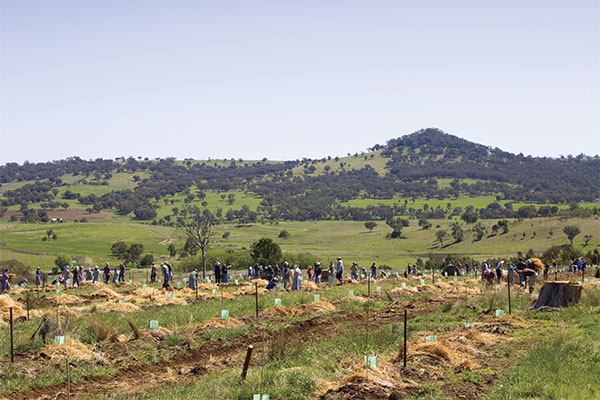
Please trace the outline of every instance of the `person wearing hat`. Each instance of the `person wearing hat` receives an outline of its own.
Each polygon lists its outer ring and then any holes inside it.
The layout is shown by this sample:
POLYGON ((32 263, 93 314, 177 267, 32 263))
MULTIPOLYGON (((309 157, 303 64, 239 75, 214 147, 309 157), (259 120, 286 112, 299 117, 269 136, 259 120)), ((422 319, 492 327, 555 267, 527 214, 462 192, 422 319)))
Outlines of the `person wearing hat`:
POLYGON ((37 267, 36 272, 36 286, 40 286, 41 284, 41 274, 40 267, 37 267))
POLYGON ((291 276, 291 272, 289 267, 289 263, 286 261, 284 261, 282 271, 282 279, 285 289, 289 285, 291 276))
POLYGON ((99 267, 96 265, 93 271, 93 275, 92 280, 93 283, 99 283, 99 267))
POLYGON ((213 271, 214 273, 215 283, 220 283, 221 281, 221 265, 219 261, 218 261, 214 264, 213 271))
POLYGON ((314 267, 315 281, 317 283, 321 283, 322 272, 322 268, 320 262, 318 262, 318 261, 314 263, 315 269, 314 267))
POLYGON ((371 279, 376 279, 377 275, 377 267, 375 262, 373 262, 373 264, 371 266, 371 279))
POLYGON ((358 279, 358 270, 359 270, 358 266, 356 262, 353 262, 351 268, 351 279, 357 281, 358 279))
POLYGON ((62 272, 63 282, 65 290, 68 289, 68 284, 71 274, 69 270, 69 266, 67 265, 65 265, 62 272))
POLYGON ((11 271, 7 268, 5 268, 1 276, 0 277, 0 293, 7 291, 11 290, 10 289, 9 275, 7 274, 11 271))
POLYGON ((198 274, 197 269, 194 269, 190 274, 188 280, 188 287, 193 290, 196 290, 197 288, 197 280, 198 274))
POLYGON ((109 263, 107 262, 105 266, 103 271, 105 284, 109 284, 110 281, 111 271, 109 263))
POLYGON ((338 256, 337 258, 336 275, 336 279, 338 279, 340 285, 344 284, 343 283, 343 278, 344 268, 343 263, 341 257, 338 256))

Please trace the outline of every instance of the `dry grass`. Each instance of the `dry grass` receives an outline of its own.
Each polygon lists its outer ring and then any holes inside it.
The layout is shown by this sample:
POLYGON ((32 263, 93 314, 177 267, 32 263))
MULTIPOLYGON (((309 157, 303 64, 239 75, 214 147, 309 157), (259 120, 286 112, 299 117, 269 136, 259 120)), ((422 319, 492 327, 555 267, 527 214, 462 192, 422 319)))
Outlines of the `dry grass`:
POLYGON ((230 328, 232 328, 244 325, 242 322, 234 318, 230 317, 230 318, 225 320, 220 318, 213 318, 203 321, 198 327, 201 329, 230 328))
POLYGON ((88 346, 72 338, 68 337, 65 339, 65 343, 60 345, 55 343, 50 344, 43 347, 40 352, 47 355, 53 360, 61 360, 67 357, 72 360, 77 360, 90 361, 94 358, 102 356, 96 353, 88 346))
POLYGON ((300 309, 293 307, 272 306, 264 310, 263 313, 269 315, 284 317, 297 315, 302 313, 302 309, 301 311, 300 309))
POLYGON ((9 321, 10 315, 10 308, 13 307, 13 319, 15 319, 22 316, 26 316, 26 312, 23 308, 20 303, 14 300, 8 295, 4 294, 5 295, 0 295, 0 320, 4 319, 9 321))

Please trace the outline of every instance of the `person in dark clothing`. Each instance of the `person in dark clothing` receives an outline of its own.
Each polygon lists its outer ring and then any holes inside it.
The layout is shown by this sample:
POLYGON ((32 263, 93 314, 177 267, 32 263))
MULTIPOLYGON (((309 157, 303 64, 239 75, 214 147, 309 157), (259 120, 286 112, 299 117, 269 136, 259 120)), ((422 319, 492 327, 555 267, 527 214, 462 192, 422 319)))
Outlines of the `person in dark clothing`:
POLYGON ((216 263, 213 268, 215 280, 215 283, 220 283, 221 281, 221 266, 219 262, 216 262, 216 263))
POLYGON ((318 261, 314 263, 314 267, 315 281, 316 283, 320 283, 321 282, 322 272, 322 268, 320 262, 318 262, 318 261))
POLYGON ((370 268, 371 270, 371 279, 376 279, 377 275, 377 267, 375 262, 374 261, 370 268))
POLYGON ((519 258, 519 261, 516 267, 519 274, 519 276, 520 286, 524 287, 526 283, 526 276, 520 272, 524 270, 528 267, 527 266, 525 262, 524 263, 522 258, 519 258))

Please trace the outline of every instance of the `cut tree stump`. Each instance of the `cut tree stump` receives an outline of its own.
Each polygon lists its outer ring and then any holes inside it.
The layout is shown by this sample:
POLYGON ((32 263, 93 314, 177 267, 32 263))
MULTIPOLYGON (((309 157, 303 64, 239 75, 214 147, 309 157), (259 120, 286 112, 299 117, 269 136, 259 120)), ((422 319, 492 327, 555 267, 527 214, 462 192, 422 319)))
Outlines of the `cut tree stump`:
POLYGON ((568 281, 554 281, 550 282, 546 282, 541 289, 537 300, 529 309, 533 310, 538 309, 541 307, 568 307, 578 303, 581 295, 582 287, 581 285, 568 281))

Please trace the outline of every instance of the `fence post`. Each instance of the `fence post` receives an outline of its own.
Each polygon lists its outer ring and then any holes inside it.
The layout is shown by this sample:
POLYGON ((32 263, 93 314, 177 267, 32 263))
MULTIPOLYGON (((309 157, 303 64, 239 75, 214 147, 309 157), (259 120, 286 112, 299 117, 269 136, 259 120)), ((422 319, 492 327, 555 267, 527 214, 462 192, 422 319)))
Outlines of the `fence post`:
POLYGON ((14 345, 13 326, 13 309, 11 306, 9 309, 10 329, 10 347, 11 359, 11 363, 14 363, 14 345))
POLYGON ((510 288, 511 284, 510 280, 510 276, 509 275, 507 283, 508 291, 508 301, 509 315, 511 315, 511 295, 510 288))
POLYGON ((432 285, 435 285, 435 278, 434 276, 435 266, 432 265, 432 285))
POLYGON ((403 365, 405 369, 407 365, 407 311, 405 308, 404 313, 404 340, 403 353, 404 351, 403 358, 403 365))
POLYGON ((256 315, 256 319, 258 319, 259 308, 258 303, 258 286, 256 281, 255 284, 255 299, 256 315))
MULTIPOLYGON (((29 296, 27 296, 26 301, 27 320, 28 322, 30 319, 30 313, 29 300, 29 296)), ((31 293, 30 291, 29 293, 31 293)))
POLYGON ((69 360, 67 355, 66 360, 66 369, 67 387, 67 399, 70 400, 71 385, 70 384, 70 373, 69 360))
POLYGON ((247 351, 245 359, 241 376, 241 382, 244 382, 246 378, 252 353, 253 347, 253 345, 248 345, 247 351))

